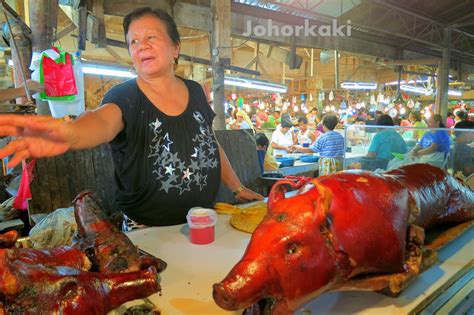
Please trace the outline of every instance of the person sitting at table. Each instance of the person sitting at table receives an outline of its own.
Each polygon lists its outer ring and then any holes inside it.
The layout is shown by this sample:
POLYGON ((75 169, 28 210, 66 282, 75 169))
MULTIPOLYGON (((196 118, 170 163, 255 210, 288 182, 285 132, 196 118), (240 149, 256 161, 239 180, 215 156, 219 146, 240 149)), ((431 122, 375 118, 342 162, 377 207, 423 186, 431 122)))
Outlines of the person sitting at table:
MULTIPOLYGON (((431 164, 440 167, 444 167, 445 165, 446 158, 450 150, 450 136, 446 130, 430 130, 424 134, 424 136, 410 153, 411 157, 417 162, 431 164)), ((428 121, 428 128, 445 128, 441 115, 435 114, 430 117, 428 121)))
POLYGON ((298 145, 294 147, 296 151, 307 153, 319 153, 320 157, 319 162, 319 176, 322 176, 334 173, 338 171, 342 170, 342 164, 344 153, 344 139, 342 135, 334 130, 338 122, 337 116, 333 114, 326 114, 322 120, 322 124, 325 131, 322 135, 317 138, 315 142, 308 147, 298 146, 298 145))
POLYGON ((463 177, 468 177, 474 173, 474 148, 472 145, 474 142, 474 121, 464 120, 457 123, 455 129, 455 143, 453 151, 453 170, 455 175, 459 175, 459 171, 463 177))
POLYGON ((273 156, 280 156, 289 153, 293 152, 292 148, 296 141, 295 134, 290 130, 293 126, 291 122, 287 119, 282 119, 280 126, 276 128, 272 135, 271 144, 273 151, 273 156))
POLYGON ((368 134, 367 133, 364 127, 366 121, 362 116, 358 116, 355 120, 353 125, 349 126, 348 127, 347 132, 347 136, 348 142, 352 146, 360 145, 364 145, 368 144, 369 140, 368 134))
MULTIPOLYGON (((418 111, 411 111, 409 115, 409 120, 412 124, 413 127, 423 128, 427 128, 427 126, 423 119, 422 120, 421 113, 418 111)), ((413 131, 413 140, 417 141, 428 131, 418 129, 413 131)))
POLYGON ((298 132, 296 136, 297 140, 297 144, 305 147, 309 147, 309 145, 315 141, 321 134, 319 131, 312 132, 308 127, 308 119, 303 116, 298 119, 298 124, 299 128, 298 132))
POLYGON ((278 169, 278 165, 276 161, 272 155, 268 151, 269 144, 269 140, 264 133, 256 133, 255 138, 257 149, 257 153, 261 170, 261 172, 276 170, 278 169))
MULTIPOLYGON (((407 151, 407 146, 401 135, 395 130, 391 128, 387 128, 376 133, 369 146, 367 158, 361 160, 363 170, 364 169, 372 170, 379 169, 386 169, 388 162, 395 157, 393 153, 398 154, 405 154, 407 151)), ((382 126, 393 126, 394 124, 391 116, 385 114, 378 117, 375 125, 382 126)))

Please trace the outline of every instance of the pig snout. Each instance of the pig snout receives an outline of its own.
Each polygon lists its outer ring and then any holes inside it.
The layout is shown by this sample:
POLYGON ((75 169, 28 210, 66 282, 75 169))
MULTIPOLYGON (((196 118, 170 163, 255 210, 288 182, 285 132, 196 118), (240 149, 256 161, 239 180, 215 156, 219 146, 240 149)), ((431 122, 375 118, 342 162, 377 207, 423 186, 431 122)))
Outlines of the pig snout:
POLYGON ((242 261, 233 268, 233 269, 225 279, 219 283, 213 285, 213 298, 218 305, 224 309, 229 310, 236 310, 253 304, 257 302, 265 296, 269 282, 267 278, 266 267, 254 262, 242 261))
POLYGON ((236 299, 232 296, 222 283, 218 283, 213 285, 213 297, 216 303, 222 308, 228 310, 233 310, 237 309, 237 305, 238 303, 236 299))

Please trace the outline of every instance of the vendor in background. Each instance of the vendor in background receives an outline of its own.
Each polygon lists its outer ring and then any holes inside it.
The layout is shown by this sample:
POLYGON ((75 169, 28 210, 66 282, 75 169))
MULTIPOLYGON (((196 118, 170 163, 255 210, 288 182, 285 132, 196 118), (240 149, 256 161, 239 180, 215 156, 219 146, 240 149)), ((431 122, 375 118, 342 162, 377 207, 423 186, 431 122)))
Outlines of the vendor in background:
MULTIPOLYGON (((450 150, 450 137, 447 131, 443 130, 430 130, 424 134, 422 138, 412 151, 410 153, 412 157, 416 159, 417 162, 431 164, 440 167, 445 167, 445 160, 450 150)), ((429 118, 428 123, 429 128, 445 128, 441 115, 435 114, 429 118)))
POLYGON ((274 110, 268 115, 268 119, 264 124, 263 122, 262 128, 269 129, 275 129, 277 125, 281 122, 280 117, 280 111, 274 110))
POLYGON ((457 109, 459 110, 455 111, 455 125, 460 122, 466 120, 468 120, 468 116, 467 112, 461 109, 457 109))
MULTIPOLYGON (((0 102, 3 102, 15 99, 15 98, 22 97, 26 96, 26 92, 24 87, 22 84, 22 86, 14 88, 10 88, 2 90, 0 90, 0 102)), ((37 92, 41 92, 44 91, 44 86, 38 82, 30 79, 25 82, 27 82, 27 86, 29 90, 32 94, 37 92)))
POLYGON ((325 129, 325 133, 318 137, 315 142, 308 147, 296 146, 294 147, 295 151, 310 153, 319 153, 320 157, 319 162, 319 176, 322 176, 334 173, 342 170, 342 165, 344 153, 344 140, 343 136, 334 130, 338 122, 337 116, 333 114, 326 114, 322 121, 323 128, 325 129))
MULTIPOLYGON (((423 128, 427 128, 427 126, 423 119, 422 120, 421 113, 418 111, 412 111, 409 115, 409 119, 412 124, 413 127, 423 128)), ((426 132, 426 130, 414 130, 413 133, 413 140, 418 141, 426 132)))
POLYGON ((455 175, 459 175, 459 171, 463 177, 468 177, 474 173, 474 146, 473 148, 474 140, 474 122, 472 121, 465 120, 456 124, 455 131, 455 143, 453 153, 453 169, 455 175))
POLYGON ((316 127, 320 122, 320 120, 318 116, 318 111, 316 107, 314 107, 307 113, 306 117, 308 121, 308 126, 309 124, 310 128, 315 129, 316 127))
POLYGON ((446 128, 453 128, 455 124, 455 115, 451 112, 449 112, 447 113, 446 128))
POLYGON ((369 141, 368 133, 366 132, 365 123, 366 120, 361 116, 358 116, 355 120, 353 125, 349 126, 347 129, 347 139, 351 146, 362 145, 367 145, 369 141))
POLYGON ((254 130, 253 124, 252 122, 247 114, 244 110, 241 109, 237 111, 236 116, 235 129, 251 129, 253 132, 254 130))
MULTIPOLYGON (((376 133, 370 144, 367 155, 368 158, 374 159, 373 161, 367 160, 362 160, 362 168, 371 170, 380 169, 386 169, 388 162, 396 156, 392 153, 399 154, 403 154, 407 153, 407 147, 405 142, 401 135, 395 130, 391 128, 387 128, 376 133), (370 167, 364 164, 371 165, 370 167)), ((377 119, 376 126, 394 126, 393 118, 385 113, 377 119)))
POLYGON ((297 140, 297 144, 304 147, 309 147, 309 145, 313 143, 321 134, 320 132, 316 130, 315 132, 309 130, 308 125, 308 119, 303 116, 298 119, 298 125, 299 129, 296 135, 297 140))
POLYGON ((9 135, 19 137, 0 151, 0 158, 16 153, 8 165, 13 166, 30 157, 35 158, 57 156, 69 151, 90 148, 110 142, 115 169, 116 193, 115 208, 122 211, 131 219, 145 225, 169 225, 185 223, 188 210, 193 206, 213 207, 221 181, 233 192, 239 201, 262 200, 262 196, 244 187, 234 172, 223 150, 217 141, 212 130, 212 123, 215 115, 208 103, 202 87, 196 82, 175 76, 174 67, 178 60, 180 48, 180 37, 174 20, 164 11, 158 9, 140 8, 127 15, 123 21, 126 43, 138 77, 113 87, 105 96, 100 107, 94 111, 87 111, 71 123, 43 116, 0 115, 0 135, 9 135))
POLYGON ((261 172, 268 171, 276 170, 278 169, 278 165, 273 156, 269 153, 268 149, 269 145, 269 140, 265 134, 263 133, 257 133, 255 136, 256 145, 257 147, 257 151, 259 162, 261 168, 261 172))
POLYGON ((296 137, 294 133, 290 130, 293 126, 291 122, 287 119, 283 119, 279 127, 280 128, 276 128, 272 135, 271 144, 273 151, 273 156, 280 156, 289 153, 293 152, 293 146, 296 142, 296 137))

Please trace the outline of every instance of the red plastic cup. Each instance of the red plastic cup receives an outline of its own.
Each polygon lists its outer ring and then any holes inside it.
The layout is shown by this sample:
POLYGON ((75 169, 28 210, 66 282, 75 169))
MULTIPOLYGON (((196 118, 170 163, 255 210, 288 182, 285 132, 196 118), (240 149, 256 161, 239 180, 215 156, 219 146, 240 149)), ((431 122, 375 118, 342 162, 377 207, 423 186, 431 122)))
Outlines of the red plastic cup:
POLYGON ((212 243, 215 238, 215 226, 217 219, 217 215, 215 211, 211 209, 201 208, 193 208, 188 211, 187 219, 190 233, 189 234, 191 243, 200 245, 212 243))

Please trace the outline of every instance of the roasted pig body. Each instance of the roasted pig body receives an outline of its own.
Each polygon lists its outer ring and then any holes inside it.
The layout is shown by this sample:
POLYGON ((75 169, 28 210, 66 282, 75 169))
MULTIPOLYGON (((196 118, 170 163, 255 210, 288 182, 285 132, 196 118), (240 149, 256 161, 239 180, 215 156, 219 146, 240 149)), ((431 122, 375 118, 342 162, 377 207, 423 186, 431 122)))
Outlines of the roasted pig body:
POLYGON ((305 181, 295 197, 285 198, 284 185, 300 186, 293 182, 285 180, 276 183, 269 196, 268 214, 256 229, 242 258, 222 281, 214 285, 213 296, 219 306, 229 311, 243 308, 256 309, 266 301, 265 311, 274 314, 289 314, 317 296, 330 290, 338 284, 360 274, 379 273, 410 272, 406 267, 407 239, 408 231, 419 231, 438 224, 462 222, 474 219, 474 193, 465 185, 439 168, 425 164, 407 165, 380 175, 369 172, 359 171, 344 172, 305 181))
POLYGON ((140 270, 152 265, 160 272, 166 268, 166 263, 161 260, 145 254, 141 255, 136 247, 123 232, 119 231, 108 219, 106 213, 99 200, 92 192, 87 191, 79 194, 74 201, 75 218, 77 223, 77 247, 88 255, 95 269, 104 273, 130 272, 140 270))
POLYGON ((155 268, 151 267, 147 270, 126 273, 104 274, 82 271, 67 267, 52 267, 44 265, 33 265, 18 261, 10 261, 2 268, 7 268, 9 273, 14 276, 16 285, 1 291, 1 296, 3 304, 3 311, 7 314, 37 314, 90 315, 104 315, 115 308, 127 301, 143 298, 159 291, 160 287, 157 280, 157 273, 155 268))

